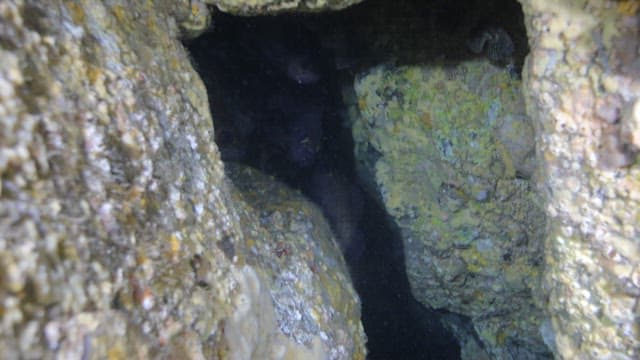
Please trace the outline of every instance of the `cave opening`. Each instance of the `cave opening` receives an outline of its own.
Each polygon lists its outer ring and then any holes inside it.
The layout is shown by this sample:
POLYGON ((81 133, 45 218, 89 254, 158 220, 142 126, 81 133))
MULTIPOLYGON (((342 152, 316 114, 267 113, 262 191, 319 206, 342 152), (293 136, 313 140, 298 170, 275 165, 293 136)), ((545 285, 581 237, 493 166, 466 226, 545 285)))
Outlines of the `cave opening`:
POLYGON ((406 65, 451 64, 483 56, 518 78, 528 49, 520 5, 514 0, 483 1, 407 0, 399 1, 369 0, 339 12, 303 15, 283 14, 275 16, 241 17, 218 12, 213 19, 213 27, 206 33, 185 43, 207 88, 215 130, 215 140, 220 150, 223 161, 243 163, 271 175, 301 191, 321 207, 340 241, 353 280, 362 302, 362 320, 368 339, 368 359, 460 359, 460 348, 450 329, 441 324, 442 316, 459 323, 458 331, 474 332, 466 317, 425 307, 413 298, 405 270, 403 246, 400 234, 378 199, 365 190, 367 180, 359 177, 353 147, 347 102, 354 101, 353 84, 357 75, 378 64, 406 65), (339 229, 337 224, 345 213, 351 214, 349 230, 339 229))

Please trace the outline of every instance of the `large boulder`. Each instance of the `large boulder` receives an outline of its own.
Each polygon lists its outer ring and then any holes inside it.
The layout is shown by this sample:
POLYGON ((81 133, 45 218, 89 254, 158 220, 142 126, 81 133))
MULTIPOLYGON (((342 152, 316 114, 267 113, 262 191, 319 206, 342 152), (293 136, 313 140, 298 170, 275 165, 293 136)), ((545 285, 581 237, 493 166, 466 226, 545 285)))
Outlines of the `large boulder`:
POLYGON ((260 212, 251 207, 252 201, 228 182, 213 137, 213 129, 205 90, 178 38, 201 30, 207 21, 195 21, 200 15, 191 1, 124 1, 117 3, 14 0, 0 3, 0 320, 0 346, 3 358, 146 358, 151 357, 241 359, 364 359, 364 336, 359 318, 359 303, 338 250, 318 212, 286 188, 261 180, 261 186, 276 189, 260 212), (278 228, 262 222, 267 205, 285 208, 270 213, 291 226, 278 228))
POLYGON ((540 291, 539 283, 542 267, 545 218, 529 179, 534 168, 534 134, 531 122, 525 113, 520 81, 506 69, 481 59, 452 65, 412 66, 378 66, 360 75, 355 82, 355 98, 352 109, 355 152, 361 176, 367 182, 368 188, 382 203, 402 232, 407 272, 414 296, 425 305, 471 317, 476 332, 490 354, 497 358, 530 359, 551 356, 538 331, 544 319, 543 309, 534 302, 540 291))
POLYGON ((534 121, 540 172, 537 183, 545 198, 545 208, 549 221, 549 233, 545 244, 546 266, 544 282, 548 298, 546 307, 552 318, 547 334, 548 338, 555 339, 558 359, 636 359, 640 357, 639 297, 640 291, 640 166, 637 158, 640 116, 640 3, 636 1, 582 1, 576 0, 554 1, 522 0, 531 51, 525 67, 524 85, 528 113, 534 121))
POLYGON ((261 352, 251 349, 237 359, 256 358, 279 352, 270 358, 301 359, 364 359, 364 334, 360 319, 360 303, 353 287, 338 244, 321 209, 308 200, 300 193, 249 167, 228 163, 225 170, 239 192, 232 192, 234 205, 239 214, 245 237, 244 258, 261 280, 262 290, 252 290, 262 293, 256 302, 259 306, 246 306, 250 314, 235 322, 238 311, 232 317, 235 328, 230 336, 228 325, 224 331, 228 339, 241 345, 246 337, 265 346, 261 352))

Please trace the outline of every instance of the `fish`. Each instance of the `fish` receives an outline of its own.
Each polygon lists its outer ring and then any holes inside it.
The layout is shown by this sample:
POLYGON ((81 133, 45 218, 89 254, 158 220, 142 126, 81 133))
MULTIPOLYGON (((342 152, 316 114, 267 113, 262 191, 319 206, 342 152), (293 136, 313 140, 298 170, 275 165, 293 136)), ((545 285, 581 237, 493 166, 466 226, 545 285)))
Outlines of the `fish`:
POLYGON ((301 168, 305 168, 313 165, 318 154, 321 149, 322 131, 322 112, 315 109, 309 109, 309 111, 298 115, 289 125, 287 134, 288 142, 288 156, 291 161, 301 168))
POLYGON ((294 57, 287 59, 286 70, 286 74, 289 79, 293 80, 300 85, 309 85, 316 84, 320 79, 320 75, 318 67, 306 56, 299 57, 294 57))
POLYGON ((481 30, 467 40, 466 43, 467 48, 472 52, 476 54, 480 54, 482 53, 491 61, 498 64, 504 64, 508 65, 513 63, 513 57, 515 50, 515 45, 509 34, 503 29, 499 27, 492 27, 481 30))
POLYGON ((357 259, 363 255, 366 247, 364 234, 359 227, 362 216, 364 205, 364 196, 362 191, 356 183, 352 182, 343 174, 319 163, 314 169, 306 192, 314 202, 320 206, 333 231, 339 246, 345 257, 352 259, 357 259))
POLYGON ((278 91, 272 94, 266 107, 270 120, 260 125, 265 127, 266 140, 283 149, 289 161, 299 168, 310 168, 314 163, 318 154, 322 150, 323 128, 323 123, 325 116, 325 107, 326 100, 322 91, 314 87, 307 88, 303 91, 290 87, 280 86, 278 91))

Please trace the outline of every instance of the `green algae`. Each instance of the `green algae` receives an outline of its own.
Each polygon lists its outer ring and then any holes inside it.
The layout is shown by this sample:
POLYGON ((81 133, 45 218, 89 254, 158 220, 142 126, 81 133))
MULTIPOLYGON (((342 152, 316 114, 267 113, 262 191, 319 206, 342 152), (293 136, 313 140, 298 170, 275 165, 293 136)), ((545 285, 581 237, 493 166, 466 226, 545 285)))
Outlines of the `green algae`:
MULTIPOLYGON (((535 329, 535 324, 524 325, 528 320, 516 310, 524 305, 532 308, 529 292, 537 289, 545 219, 543 213, 531 199, 536 196, 527 180, 517 178, 517 165, 533 155, 532 132, 500 130, 515 127, 513 121, 527 121, 520 89, 521 83, 507 72, 484 61, 470 61, 455 65, 415 66, 394 67, 378 66, 359 76, 355 83, 357 115, 352 128, 361 177, 373 176, 366 182, 402 230, 407 270, 416 298, 426 305, 466 314, 480 324, 489 320, 504 323, 504 329, 519 327, 535 329), (456 278, 467 278, 465 282, 449 282, 447 271, 434 270, 434 264, 459 264, 464 267, 456 266, 456 278), (488 316, 497 312, 505 315, 488 316)), ((536 332, 527 333, 536 351, 544 352, 544 345, 536 332)), ((502 339, 489 352, 496 354, 509 350, 500 347, 513 343, 514 338, 502 339)))

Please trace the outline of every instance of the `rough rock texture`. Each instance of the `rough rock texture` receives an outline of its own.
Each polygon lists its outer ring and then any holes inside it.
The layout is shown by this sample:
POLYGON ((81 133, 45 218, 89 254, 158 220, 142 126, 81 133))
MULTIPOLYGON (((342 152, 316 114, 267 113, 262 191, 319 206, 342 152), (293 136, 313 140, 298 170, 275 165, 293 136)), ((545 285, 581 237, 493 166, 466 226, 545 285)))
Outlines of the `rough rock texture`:
MULTIPOLYGON (((360 320, 360 306, 357 295, 352 287, 346 266, 331 230, 320 209, 308 200, 298 191, 294 191, 253 169, 228 163, 227 174, 240 191, 239 198, 234 197, 234 204, 241 216, 247 249, 247 262, 259 264, 261 273, 269 280, 264 301, 268 303, 272 300, 277 328, 273 322, 263 329, 256 329, 254 319, 246 318, 236 331, 238 336, 254 332, 256 339, 266 338, 276 330, 300 344, 312 345, 312 352, 301 348, 285 355, 286 359, 364 359, 364 335, 360 320)), ((255 313, 264 312, 264 308, 256 308, 255 313)), ((265 345, 275 347, 271 342, 265 345)), ((224 332, 229 336, 228 327, 224 332)))
POLYGON ((513 78, 506 69, 494 66, 484 59, 456 64, 415 67, 376 67, 358 77, 355 83, 356 102, 354 111, 353 135, 362 178, 370 179, 369 188, 382 202, 402 232, 408 277, 415 297, 425 305, 462 314, 471 318, 476 331, 489 353, 495 358, 532 359, 550 355, 538 331, 544 314, 531 297, 538 292, 541 271, 545 218, 527 179, 531 174, 534 154, 533 129, 525 113, 520 81, 513 78))
POLYGON ((215 6, 222 11, 238 15, 276 14, 286 12, 317 12, 325 10, 339 10, 360 2, 364 0, 198 0, 215 6))
POLYGON ((522 0, 531 49, 525 69, 527 110, 534 120, 536 128, 537 152, 542 165, 538 183, 546 198, 546 209, 549 219, 549 234, 545 247, 546 252, 545 290, 549 295, 547 307, 552 319, 552 326, 547 327, 547 336, 555 340, 557 357, 567 359, 636 359, 640 357, 639 297, 640 292, 640 167, 637 160, 640 113, 640 3, 636 1, 560 1, 522 0))
POLYGON ((226 179, 213 138, 213 130, 205 91, 178 39, 186 30, 201 31, 190 16, 198 13, 190 1, 1 1, 0 5, 0 347, 3 358, 146 358, 150 357, 243 359, 292 358, 364 359, 364 337, 359 321, 359 304, 324 222, 317 223, 317 212, 280 187, 273 198, 286 200, 289 213, 280 212, 286 228, 273 228, 259 222, 264 213, 255 213, 226 179))
POLYGON ((174 9, 173 14, 180 29, 182 37, 185 39, 189 39, 194 38, 206 31, 212 29, 212 15, 213 11, 201 0, 178 0, 172 9, 174 9))

